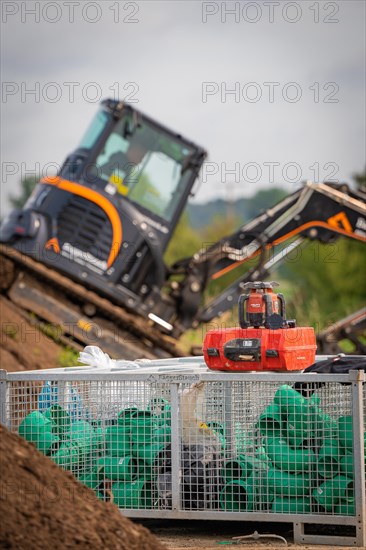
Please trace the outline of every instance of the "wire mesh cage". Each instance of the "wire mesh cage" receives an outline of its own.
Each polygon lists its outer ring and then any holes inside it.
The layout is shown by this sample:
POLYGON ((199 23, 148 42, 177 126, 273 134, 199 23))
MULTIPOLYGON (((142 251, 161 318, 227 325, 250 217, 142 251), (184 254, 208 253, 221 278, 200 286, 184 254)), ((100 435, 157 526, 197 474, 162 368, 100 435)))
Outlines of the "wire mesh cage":
MULTIPOLYGON (((310 541, 301 527, 308 523, 331 525, 341 524, 355 526, 354 545, 365 544, 365 409, 366 394, 363 372, 342 375, 249 373, 214 373, 206 368, 201 358, 182 360, 167 360, 136 363, 136 369, 111 368, 101 369, 86 367, 8 374, 2 370, 1 385, 2 422, 11 430, 17 432, 62 468, 70 471, 83 483, 92 489, 100 499, 115 502, 128 516, 275 521, 296 521, 298 542, 310 541)), ((330 536, 335 544, 350 540, 330 536)))

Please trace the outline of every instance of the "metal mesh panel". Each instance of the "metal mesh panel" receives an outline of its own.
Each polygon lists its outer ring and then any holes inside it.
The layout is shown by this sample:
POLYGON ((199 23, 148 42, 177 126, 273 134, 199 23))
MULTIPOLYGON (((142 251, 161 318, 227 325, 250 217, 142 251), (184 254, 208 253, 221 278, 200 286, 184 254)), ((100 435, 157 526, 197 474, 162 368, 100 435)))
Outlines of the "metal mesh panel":
POLYGON ((11 430, 16 431, 62 468, 69 470, 83 483, 92 488, 102 500, 112 500, 122 508, 143 508, 150 509, 158 506, 156 486, 159 456, 169 446, 171 433, 170 418, 169 389, 166 385, 147 384, 143 381, 47 381, 43 382, 15 382, 11 384, 8 393, 6 408, 7 425, 11 430))
POLYGON ((58 378, 56 373, 44 380, 35 379, 17 380, 15 375, 8 375, 5 417, 7 426, 35 445, 38 449, 96 492, 99 498, 114 502, 124 510, 156 510, 192 512, 230 513, 230 518, 243 512, 255 515, 287 514, 341 516, 355 516, 355 487, 352 385, 333 382, 296 382, 296 376, 273 376, 259 380, 244 376, 230 380, 229 376, 197 374, 192 378, 163 376, 157 371, 149 375, 83 376, 78 379, 75 373, 58 378))
POLYGON ((355 515, 351 399, 350 388, 339 384, 327 384, 315 390, 304 384, 296 391, 291 383, 286 384, 255 382, 226 382, 221 385, 208 382, 201 389, 193 388, 185 390, 192 398, 181 398, 182 419, 181 430, 181 502, 184 510, 215 509, 233 512, 269 512, 302 514, 306 513, 355 515))

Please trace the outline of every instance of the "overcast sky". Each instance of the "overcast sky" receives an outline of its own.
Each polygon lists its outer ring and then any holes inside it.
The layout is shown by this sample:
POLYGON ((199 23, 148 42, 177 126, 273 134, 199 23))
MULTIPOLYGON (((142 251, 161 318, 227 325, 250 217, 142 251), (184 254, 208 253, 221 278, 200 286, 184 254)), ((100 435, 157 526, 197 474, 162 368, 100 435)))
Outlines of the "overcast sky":
POLYGON ((209 151, 209 163, 205 166, 195 200, 202 202, 219 196, 235 198, 275 183, 284 185, 291 191, 299 180, 348 179, 356 171, 361 171, 365 164, 365 1, 315 2, 226 2, 172 1, 114 2, 75 2, 2 2, 1 37, 2 116, 1 157, 2 162, 1 215, 9 210, 8 195, 16 193, 21 177, 38 169, 47 170, 50 165, 60 165, 65 157, 77 144, 97 108, 98 98, 119 96, 131 100, 137 108, 203 146, 209 151))

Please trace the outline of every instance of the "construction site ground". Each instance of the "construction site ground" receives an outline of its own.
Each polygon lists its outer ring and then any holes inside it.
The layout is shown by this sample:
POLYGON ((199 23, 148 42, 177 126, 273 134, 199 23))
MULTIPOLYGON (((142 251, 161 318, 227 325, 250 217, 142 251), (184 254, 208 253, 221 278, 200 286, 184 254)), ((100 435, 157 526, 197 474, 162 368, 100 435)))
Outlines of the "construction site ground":
MULTIPOLYGON (((299 545, 293 543, 292 524, 278 524, 251 522, 199 521, 152 521, 142 523, 151 530, 160 541, 167 545, 169 549, 182 550, 187 548, 197 550, 201 548, 208 550, 218 550, 232 542, 232 547, 244 550, 274 550, 288 548, 292 550, 334 550, 334 546, 318 545, 299 545), (250 538, 238 544, 230 539, 235 537, 252 534, 256 531, 260 534, 278 534, 287 540, 287 546, 281 540, 273 538, 262 538, 256 541, 250 538)), ((345 547, 341 550, 350 550, 351 547, 345 547)))
POLYGON ((4 297, 0 295, 0 320, 1 324, 0 343, 0 361, 1 367, 9 372, 28 370, 34 370, 59 367, 58 361, 63 349, 61 345, 57 344, 48 336, 38 328, 36 323, 31 323, 31 318, 25 314, 11 302, 4 297))
MULTIPOLYGON (((1 428, 1 464, 0 511, 2 519, 0 530, 0 547, 9 549, 78 548, 137 550, 159 550, 164 547, 171 549, 216 549, 231 542, 232 537, 250 534, 254 532, 280 535, 286 539, 291 550, 320 550, 334 548, 329 546, 296 545, 292 543, 292 526, 285 524, 197 521, 151 520, 140 522, 132 522, 122 516, 116 507, 98 500, 91 491, 77 482, 72 475, 61 470, 51 461, 36 451, 33 446, 1 428)), ((38 329, 36 323, 4 297, 0 295, 0 362, 1 368, 10 371, 58 368, 60 355, 64 348, 38 329)), ((256 541, 248 541, 234 547, 252 550, 285 548, 285 544, 279 539, 263 539, 256 541)))

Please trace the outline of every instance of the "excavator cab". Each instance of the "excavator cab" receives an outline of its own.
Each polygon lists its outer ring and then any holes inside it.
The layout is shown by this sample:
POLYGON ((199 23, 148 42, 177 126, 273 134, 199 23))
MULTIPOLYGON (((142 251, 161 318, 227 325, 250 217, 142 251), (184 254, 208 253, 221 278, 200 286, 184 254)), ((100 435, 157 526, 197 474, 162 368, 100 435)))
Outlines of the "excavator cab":
POLYGON ((163 255, 186 203, 206 154, 203 149, 152 120, 129 105, 113 100, 105 100, 75 151, 68 156, 56 177, 48 177, 41 180, 23 209, 12 212, 0 228, 0 241, 68 275, 72 278, 111 297, 118 302, 145 315, 157 308, 155 316, 158 320, 162 306, 165 318, 170 317, 169 304, 162 305, 160 290, 167 278, 163 255))
MULTIPOLYGON (((103 190, 110 196, 115 196, 120 203, 125 199, 145 215, 150 217, 163 226, 170 227, 175 224, 185 204, 195 178, 204 158, 204 151, 175 134, 128 106, 121 104, 114 105, 112 101, 105 101, 102 108, 95 117, 83 138, 78 149, 66 159, 60 175, 66 179, 78 182, 81 177, 84 183, 103 190)), ((168 237, 164 239, 164 247, 169 239, 169 233, 164 231, 168 237)))

